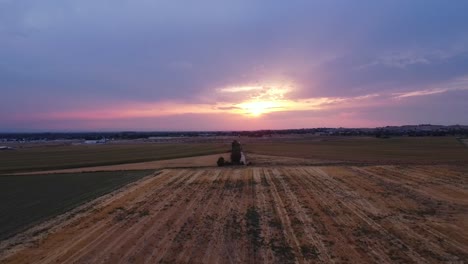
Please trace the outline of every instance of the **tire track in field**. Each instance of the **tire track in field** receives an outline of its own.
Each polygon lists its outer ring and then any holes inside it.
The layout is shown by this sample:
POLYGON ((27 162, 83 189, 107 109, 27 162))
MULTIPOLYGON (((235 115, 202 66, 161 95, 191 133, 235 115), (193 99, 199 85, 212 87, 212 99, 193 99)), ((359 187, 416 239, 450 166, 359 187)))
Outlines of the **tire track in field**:
POLYGON ((247 256, 244 262, 253 263, 263 263, 263 242, 261 237, 262 217, 258 212, 259 209, 256 197, 256 184, 254 179, 252 170, 241 170, 245 173, 242 174, 243 188, 244 191, 241 191, 240 203, 238 203, 240 209, 239 210, 244 218, 245 234, 246 242, 242 244, 243 251, 248 252, 244 255, 247 256), (258 214, 258 219, 253 219, 251 213, 258 214))
POLYGON ((302 234, 304 231, 305 238, 297 240, 304 240, 305 243, 301 243, 301 256, 304 261, 308 261, 312 258, 314 261, 318 260, 323 263, 330 263, 332 260, 323 242, 324 239, 321 237, 312 225, 312 220, 304 210, 302 205, 297 196, 298 188, 293 192, 288 180, 291 180, 291 174, 289 174, 287 169, 272 169, 275 176, 274 180, 278 181, 278 186, 280 186, 282 191, 279 193, 284 193, 286 197, 282 200, 289 200, 291 205, 284 208, 292 215, 294 215, 292 228, 296 230, 295 233, 302 234), (308 249, 307 240, 310 240, 313 247, 308 249), (302 251, 306 251, 308 253, 306 258, 302 251), (285 178, 281 175, 287 176, 285 178))
POLYGON ((294 254, 294 262, 299 263, 304 263, 302 256, 300 248, 300 244, 293 229, 292 230, 291 221, 285 209, 285 205, 278 192, 276 185, 273 180, 274 174, 273 177, 271 173, 267 169, 265 174, 267 182, 270 186, 271 190, 271 194, 275 203, 275 209, 283 227, 283 233, 285 238, 292 250, 294 254))
POLYGON ((237 215, 234 209, 233 210, 236 198, 232 188, 233 184, 230 178, 230 173, 233 169, 227 169, 223 175, 223 184, 219 187, 220 191, 218 197, 221 202, 217 203, 216 211, 215 215, 216 217, 213 222, 219 224, 214 224, 210 231, 207 245, 204 251, 200 249, 198 253, 193 251, 192 255, 194 258, 202 260, 201 263, 217 263, 219 258, 219 252, 224 252, 230 264, 235 262, 231 250, 226 251, 221 245, 226 244, 225 237, 227 236, 234 239, 231 235, 232 228, 236 228, 229 224, 237 224, 236 220, 232 223, 229 217, 237 215))
POLYGON ((229 169, 232 173, 227 177, 231 180, 227 181, 231 184, 223 186, 228 189, 225 195, 231 198, 226 207, 221 209, 221 210, 225 209, 224 220, 222 218, 220 222, 224 223, 221 233, 214 237, 212 250, 209 250, 209 254, 205 255, 204 261, 206 258, 209 263, 219 263, 224 261, 227 255, 230 262, 239 263, 248 263, 252 261, 249 257, 248 247, 251 246, 246 235, 245 220, 244 218, 247 208, 251 202, 251 197, 252 192, 248 190, 249 174, 247 170, 237 169, 229 169), (220 253, 212 255, 213 250, 216 250, 220 253))
POLYGON ((263 186, 266 193, 265 197, 269 212, 268 215, 269 224, 267 240, 269 248, 268 250, 274 255, 276 262, 274 263, 287 263, 296 262, 296 256, 292 249, 290 245, 290 241, 285 233, 284 225, 280 217, 280 212, 276 209, 277 206, 274 194, 268 179, 272 180, 272 170, 264 168, 261 172, 261 181, 263 186))
POLYGON ((263 263, 277 263, 280 261, 275 255, 269 244, 270 242, 279 237, 278 231, 273 229, 272 224, 279 222, 275 217, 273 202, 269 199, 271 195, 270 190, 265 177, 264 169, 258 168, 254 168, 252 171, 253 175, 252 176, 254 181, 256 185, 255 192, 256 202, 259 211, 262 216, 263 220, 261 226, 261 236, 265 244, 261 251, 263 263))

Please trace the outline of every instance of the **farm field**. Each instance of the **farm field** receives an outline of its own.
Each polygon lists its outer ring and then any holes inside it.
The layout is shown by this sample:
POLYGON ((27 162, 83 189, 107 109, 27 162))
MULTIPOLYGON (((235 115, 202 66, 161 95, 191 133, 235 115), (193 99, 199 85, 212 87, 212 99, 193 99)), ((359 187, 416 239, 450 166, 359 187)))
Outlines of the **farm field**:
POLYGON ((156 144, 149 143, 145 144, 117 144, 95 145, 36 145, 20 148, 10 151, 4 151, 0 152, 0 174, 19 172, 62 169, 120 164, 169 159, 197 156, 225 152, 228 150, 228 145, 222 144, 199 144, 195 143, 187 144, 156 144))
MULTIPOLYGON (((326 163, 335 162, 375 164, 468 164, 468 148, 459 140, 453 137, 425 137, 419 138, 399 137, 387 139, 380 139, 368 137, 313 137, 298 136, 290 138, 240 138, 245 152, 250 154, 271 155, 312 160, 316 163, 326 163)), ((230 149, 231 139, 204 138, 199 141, 207 141, 211 140, 214 142, 196 143, 196 137, 192 143, 120 143, 100 145, 35 145, 20 147, 12 151, 0 151, 0 174, 57 170, 116 165, 131 168, 121 164, 127 164, 158 161, 225 153, 230 149)), ((138 167, 145 166, 155 167, 151 165, 134 164, 138 167)), ((309 164, 309 160, 302 163, 309 164)), ((212 165, 216 165, 214 160, 212 165)))
MULTIPOLYGON (((84 167, 58 170, 42 171, 16 173, 15 175, 29 175, 51 173, 74 173, 85 172, 108 171, 142 170, 170 168, 189 168, 212 167, 216 166, 216 162, 219 157, 223 157, 226 161, 230 159, 230 153, 222 153, 218 154, 183 158, 134 163, 127 163, 123 164, 89 167, 84 167)), ((285 166, 309 165, 332 164, 341 163, 336 161, 331 161, 308 159, 295 158, 278 156, 272 156, 248 153, 248 161, 258 166, 276 166, 280 165, 285 166)))
POLYGON ((387 263, 391 262, 418 263, 462 262, 468 258, 468 187, 467 166, 448 166, 386 165, 380 166, 282 166, 231 168, 165 169, 98 200, 68 218, 51 220, 48 224, 50 228, 38 235, 34 231, 0 242, 0 263, 90 263, 95 262, 118 263, 292 263, 347 263, 387 263))
POLYGON ((152 173, 152 171, 121 171, 117 172, 81 173, 57 174, 52 174, 28 176, 0 176, 0 240, 4 239, 15 234, 44 220, 65 212, 83 203, 98 197, 139 179, 152 173))
POLYGON ((377 164, 430 164, 451 163, 468 164, 468 148, 459 140, 454 137, 398 137, 386 139, 382 139, 367 137, 321 137, 317 138, 300 138, 295 140, 264 142, 259 141, 246 143, 243 149, 249 152, 258 154, 275 155, 302 158, 330 160, 336 160, 350 162, 363 162, 377 164))

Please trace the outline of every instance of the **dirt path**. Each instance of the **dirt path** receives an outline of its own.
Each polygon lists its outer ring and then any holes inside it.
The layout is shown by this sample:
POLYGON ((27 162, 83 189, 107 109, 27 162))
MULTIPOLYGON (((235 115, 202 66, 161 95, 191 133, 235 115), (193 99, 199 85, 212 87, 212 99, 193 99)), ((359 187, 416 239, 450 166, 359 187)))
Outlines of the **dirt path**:
POLYGON ((144 179, 120 191, 99 199, 76 215, 61 219, 58 226, 45 234, 16 237, 14 243, 3 242, 0 246, 0 262, 5 263, 335 263, 437 263, 444 262, 461 263, 468 258, 468 171, 467 167, 443 166, 372 166, 364 167, 342 166, 271 166, 265 167, 178 169, 165 169, 158 174, 144 179))

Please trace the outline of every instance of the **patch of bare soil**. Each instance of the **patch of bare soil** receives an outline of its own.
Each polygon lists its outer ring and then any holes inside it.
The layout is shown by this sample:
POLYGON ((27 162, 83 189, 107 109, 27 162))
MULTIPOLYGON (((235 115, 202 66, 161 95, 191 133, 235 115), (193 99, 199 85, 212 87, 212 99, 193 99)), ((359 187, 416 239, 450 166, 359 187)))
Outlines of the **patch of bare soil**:
POLYGON ((12 239, 15 243, 2 242, 0 246, 0 262, 9 263, 294 263, 388 263, 392 262, 407 263, 463 263, 468 257, 468 230, 466 225, 468 213, 468 180, 466 167, 434 166, 370 166, 366 167, 344 166, 292 166, 280 167, 261 167, 178 169, 165 169, 158 175, 146 178, 120 192, 98 200, 91 206, 83 208, 84 212, 58 221, 57 227, 37 239, 30 233, 28 239, 20 236, 12 239))

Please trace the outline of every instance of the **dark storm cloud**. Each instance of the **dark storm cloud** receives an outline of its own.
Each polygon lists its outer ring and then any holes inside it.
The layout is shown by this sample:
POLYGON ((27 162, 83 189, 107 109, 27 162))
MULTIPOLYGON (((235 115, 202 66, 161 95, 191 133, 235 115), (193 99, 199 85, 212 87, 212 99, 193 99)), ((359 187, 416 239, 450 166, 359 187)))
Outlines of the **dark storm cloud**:
MULTIPOLYGON (((0 86, 2 98, 8 98, 0 107, 3 116, 40 111, 59 111, 124 103, 175 101, 191 103, 213 103, 235 97, 216 93, 218 88, 254 84, 261 85, 265 82, 293 82, 295 87, 288 96, 293 99, 317 97, 350 97, 377 93, 386 94, 433 88, 468 75, 468 2, 464 1, 232 1, 135 1, 56 0, 30 1, 0 0, 0 86)), ((464 106, 457 105, 450 120, 468 121, 459 111, 468 109, 464 106)), ((447 94, 446 101, 468 98, 466 90, 447 94)), ((418 117, 423 109, 416 106, 421 102, 415 102, 415 110, 407 114, 418 117)), ((440 111, 448 114, 452 108, 449 104, 440 111)))

